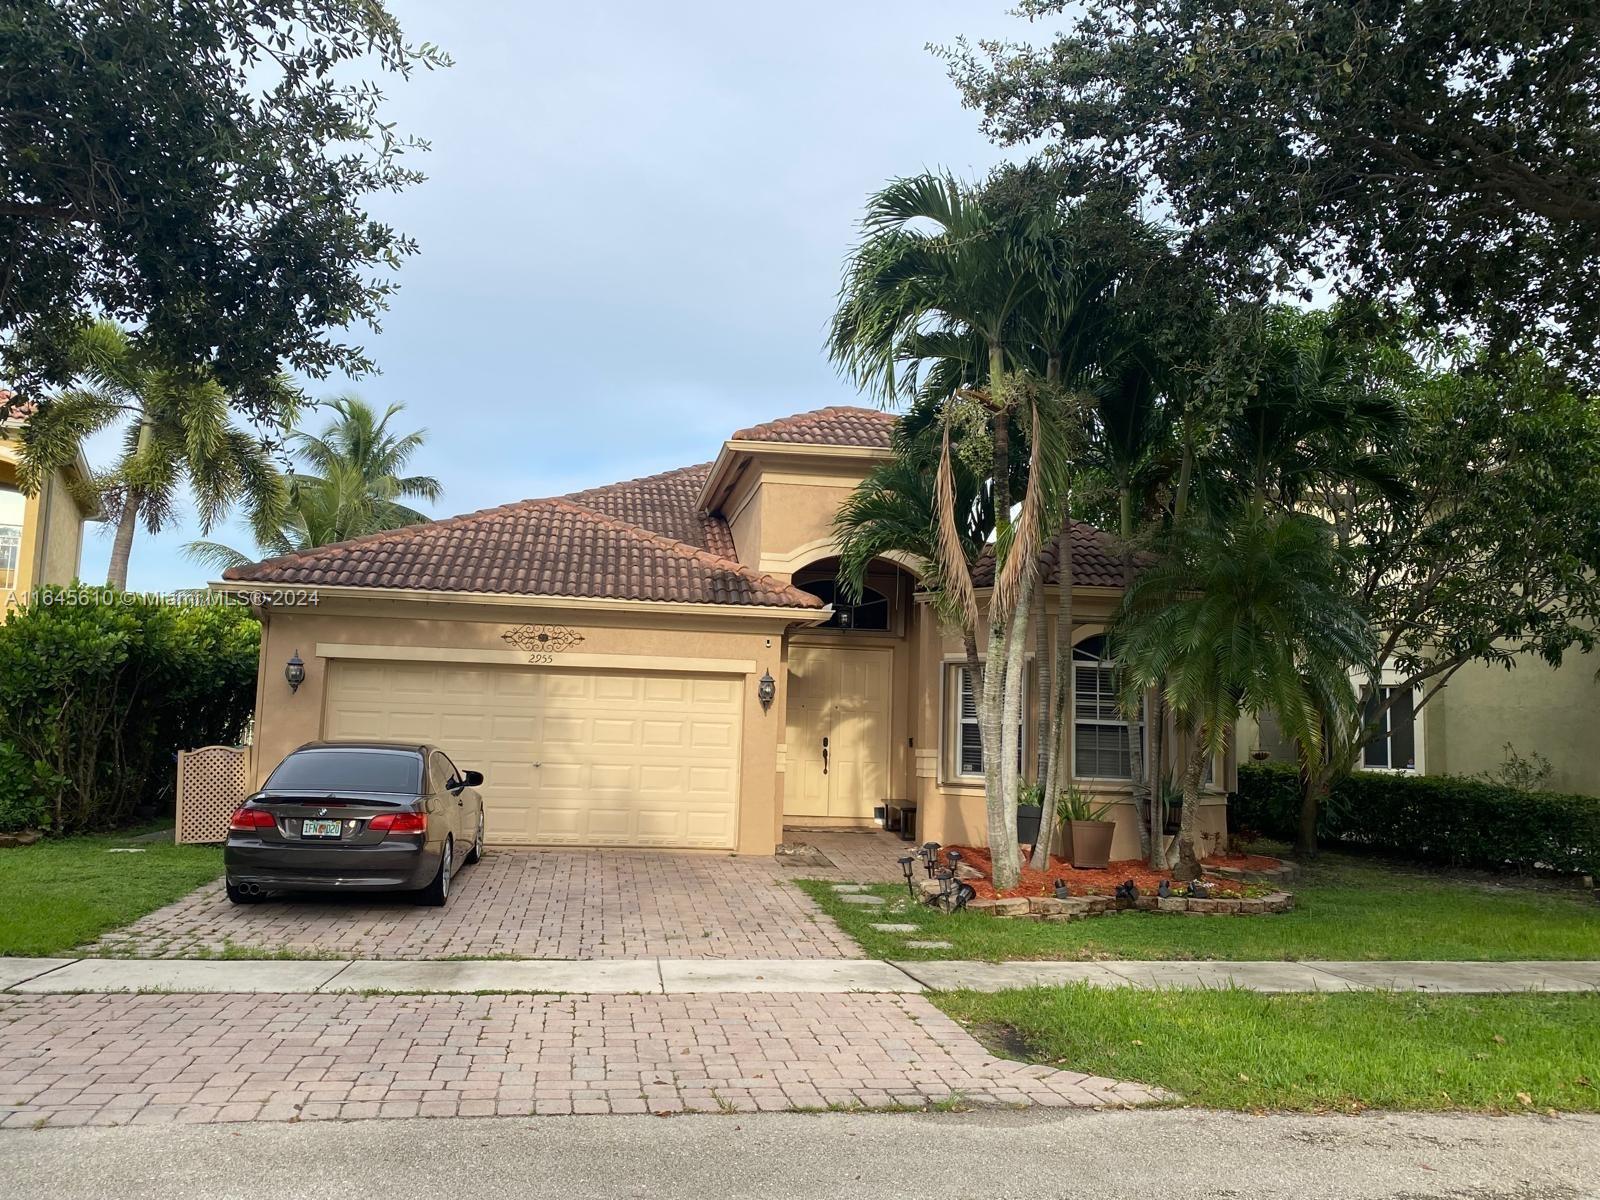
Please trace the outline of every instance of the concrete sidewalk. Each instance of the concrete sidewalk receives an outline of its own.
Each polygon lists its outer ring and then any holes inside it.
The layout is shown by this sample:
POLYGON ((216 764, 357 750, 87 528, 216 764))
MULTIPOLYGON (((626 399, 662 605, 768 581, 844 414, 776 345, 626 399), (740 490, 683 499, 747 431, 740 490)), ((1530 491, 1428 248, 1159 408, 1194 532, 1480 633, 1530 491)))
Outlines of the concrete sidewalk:
POLYGON ((1600 991, 1600 962, 1424 962, 1140 961, 991 963, 958 961, 664 959, 614 960, 265 960, 0 958, 0 990, 14 994, 132 993, 354 993, 503 994, 912 993, 963 988, 984 991, 1071 983, 1134 988, 1238 988, 1266 992, 1333 992, 1383 990, 1465 994, 1600 991))

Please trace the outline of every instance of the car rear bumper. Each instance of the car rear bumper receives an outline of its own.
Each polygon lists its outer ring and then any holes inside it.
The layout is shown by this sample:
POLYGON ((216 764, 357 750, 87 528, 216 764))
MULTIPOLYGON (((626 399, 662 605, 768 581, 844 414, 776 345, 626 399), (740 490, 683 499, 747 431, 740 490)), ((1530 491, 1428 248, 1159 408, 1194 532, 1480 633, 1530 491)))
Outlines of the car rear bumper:
POLYGON ((256 839, 230 838, 224 849, 225 876, 231 884, 251 884, 274 890, 415 890, 429 885, 437 874, 442 854, 439 848, 394 839, 368 847, 334 847, 260 842, 256 839))

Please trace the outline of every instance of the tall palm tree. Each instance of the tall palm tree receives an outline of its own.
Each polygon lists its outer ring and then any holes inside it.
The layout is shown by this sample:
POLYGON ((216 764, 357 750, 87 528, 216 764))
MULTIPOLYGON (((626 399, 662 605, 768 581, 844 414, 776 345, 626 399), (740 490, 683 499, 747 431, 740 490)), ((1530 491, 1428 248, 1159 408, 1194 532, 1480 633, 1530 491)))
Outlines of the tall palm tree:
MULTIPOLYGON (((288 502, 281 522, 265 536, 256 535, 261 553, 271 557, 430 520, 426 515, 402 503, 401 499, 437 500, 443 492, 438 480, 431 476, 401 474, 427 439, 425 428, 402 434, 390 429, 391 421, 405 409, 401 403, 391 404, 380 417, 372 406, 350 394, 327 403, 335 418, 317 435, 294 431, 287 442, 306 467, 287 474, 288 502)), ((254 561, 249 555, 216 542, 200 541, 187 544, 184 551, 191 559, 218 570, 254 561)))
MULTIPOLYGON (((176 514, 184 483, 195 501, 202 531, 208 531, 234 509, 242 508, 257 537, 269 536, 279 525, 287 498, 285 483, 273 463, 269 443, 234 424, 228 394, 205 372, 173 369, 140 349, 124 330, 106 320, 85 327, 74 346, 76 384, 44 402, 23 429, 21 475, 24 489, 35 491, 51 472, 72 461, 84 439, 125 420, 122 454, 112 469, 96 476, 90 484, 116 527, 106 583, 119 589, 126 586, 132 546, 139 523, 154 535, 176 514)), ((291 420, 300 396, 285 380, 278 384, 277 416, 285 423, 291 420)))
POLYGON ((1122 689, 1131 700, 1158 687, 1188 747, 1182 778, 1183 802, 1175 878, 1195 879, 1201 871, 1196 830, 1199 794, 1205 761, 1220 751, 1228 730, 1242 714, 1272 709, 1306 755, 1321 754, 1324 719, 1354 712, 1357 703, 1351 668, 1370 666, 1376 648, 1371 628, 1343 585, 1338 554, 1327 526, 1305 515, 1271 511, 1253 502, 1223 520, 1196 519, 1175 530, 1163 556, 1133 583, 1112 630, 1122 689))
POLYGON ((986 207, 980 192, 948 176, 926 173, 894 182, 869 199, 863 238, 851 258, 828 342, 831 355, 859 384, 889 401, 915 389, 918 365, 931 362, 961 384, 945 396, 945 433, 934 481, 935 532, 941 581, 964 629, 977 630, 980 618, 970 562, 961 543, 949 419, 958 403, 986 414, 991 454, 991 489, 996 528, 996 578, 987 606, 987 646, 977 704, 985 770, 986 822, 997 887, 1013 886, 1018 877, 1015 801, 1019 780, 1017 744, 1027 623, 1035 577, 1044 495, 1044 425, 1026 387, 1013 392, 1007 380, 1029 366, 1021 342, 1023 308, 1037 296, 1043 262, 1040 232, 1048 227, 1048 210, 1037 205, 986 207), (1012 425, 1020 398, 1030 407, 1030 467, 1020 515, 1012 522, 1012 425), (928 349, 931 343, 967 347, 972 361, 928 349))

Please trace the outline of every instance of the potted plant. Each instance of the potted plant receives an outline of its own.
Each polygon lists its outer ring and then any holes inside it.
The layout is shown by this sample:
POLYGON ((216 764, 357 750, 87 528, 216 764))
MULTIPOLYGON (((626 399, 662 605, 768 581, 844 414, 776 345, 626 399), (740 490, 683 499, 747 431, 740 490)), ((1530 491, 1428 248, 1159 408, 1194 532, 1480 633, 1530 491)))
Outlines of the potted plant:
POLYGON ((1019 844, 1033 845, 1039 837, 1042 816, 1042 795, 1040 787, 1035 783, 1024 781, 1018 785, 1017 830, 1019 844))
POLYGON ((1116 822, 1104 818, 1113 807, 1114 801, 1097 802, 1074 783, 1063 789, 1057 797, 1057 821, 1069 837, 1071 865, 1079 869, 1098 869, 1108 866, 1116 822))

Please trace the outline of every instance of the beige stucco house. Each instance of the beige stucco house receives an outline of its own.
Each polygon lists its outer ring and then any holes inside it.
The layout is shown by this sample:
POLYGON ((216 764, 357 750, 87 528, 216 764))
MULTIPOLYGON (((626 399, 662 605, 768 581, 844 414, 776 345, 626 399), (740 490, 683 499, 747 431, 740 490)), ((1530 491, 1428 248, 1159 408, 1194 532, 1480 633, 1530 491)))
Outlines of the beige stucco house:
MULTIPOLYGON (((892 416, 873 410, 836 406, 737 431, 709 463, 563 496, 531 500, 231 569, 217 588, 249 598, 264 621, 253 771, 257 782, 291 749, 315 738, 437 741, 460 764, 484 771, 488 840, 503 845, 645 846, 770 855, 788 827, 867 827, 887 801, 915 801, 917 839, 966 844, 983 840, 982 758, 958 638, 940 627, 904 565, 880 562, 859 605, 835 596, 832 520, 841 502, 872 467, 889 456, 892 416), (297 653, 305 664, 305 682, 291 690, 284 667, 297 653)), ((1141 735, 1115 712, 1101 633, 1120 592, 1120 567, 1109 538, 1085 525, 1074 528, 1076 660, 1072 755, 1085 788, 1115 798, 1128 796, 1130 739, 1141 735)), ((1229 761, 1215 763, 1202 822, 1213 845, 1222 839, 1229 761)), ((1120 806, 1116 857, 1138 854, 1132 803, 1120 806)), ((1053 546, 1045 555, 1050 629, 1058 594, 1053 546)))
MULTIPOLYGON (((14 409, 0 427, 0 598, 3 602, 0 619, 37 587, 69 584, 78 576, 85 522, 99 518, 99 508, 84 496, 84 488, 73 486, 88 480, 89 470, 81 455, 72 467, 54 472, 34 496, 25 495, 18 483, 19 450, 18 431, 30 412, 14 409)), ((9 399, 9 393, 0 392, 0 406, 9 399)))
MULTIPOLYGON (((1471 662, 1456 672, 1422 704, 1409 694, 1391 708, 1381 734, 1364 750, 1357 769, 1408 774, 1474 776, 1501 771, 1509 747, 1524 758, 1537 754, 1550 762, 1553 771, 1542 786, 1560 792, 1600 795, 1600 756, 1594 749, 1600 734, 1600 656, 1572 652, 1558 669, 1531 655, 1520 656, 1514 668, 1471 662)), ((1237 735, 1243 753, 1267 760, 1294 762, 1296 750, 1283 738, 1270 714, 1259 721, 1241 720, 1237 735)), ((1383 686, 1396 687, 1402 680, 1391 672, 1383 686)))

